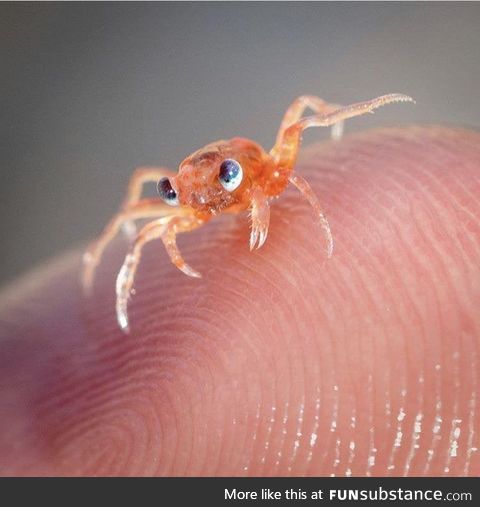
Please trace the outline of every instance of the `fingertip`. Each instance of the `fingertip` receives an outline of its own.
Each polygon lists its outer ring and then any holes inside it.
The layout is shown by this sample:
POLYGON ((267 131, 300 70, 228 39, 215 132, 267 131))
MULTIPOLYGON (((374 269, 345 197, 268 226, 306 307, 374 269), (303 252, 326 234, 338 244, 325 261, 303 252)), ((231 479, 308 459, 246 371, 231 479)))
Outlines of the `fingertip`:
POLYGON ((324 205, 336 241, 327 246, 327 264, 320 229, 307 203, 287 191, 273 206, 267 246, 251 256, 243 245, 247 227, 236 217, 225 217, 191 234, 178 235, 186 259, 208 273, 199 284, 190 279, 202 275, 188 266, 186 278, 171 264, 159 241, 145 247, 135 282, 136 293, 126 313, 115 319, 115 278, 125 255, 123 243, 117 242, 108 250, 98 270, 92 297, 82 302, 76 295, 78 266, 68 268, 38 289, 33 304, 23 296, 16 298, 17 306, 2 322, 10 322, 16 313, 24 316, 12 338, 11 371, 0 381, 1 389, 13 394, 4 408, 3 439, 17 442, 15 449, 5 444, 0 455, 10 474, 27 468, 34 473, 117 475, 418 475, 449 473, 453 475, 478 474, 480 464, 470 444, 478 438, 477 410, 469 401, 478 396, 476 361, 480 323, 475 303, 479 297, 480 206, 474 196, 479 195, 480 135, 447 129, 414 127, 365 133, 306 149, 296 170, 307 178, 324 205), (46 299, 50 302, 35 319, 25 312, 46 299), (452 459, 450 452, 458 424, 462 426, 452 459), (135 335, 135 340, 123 340, 119 326, 135 335))

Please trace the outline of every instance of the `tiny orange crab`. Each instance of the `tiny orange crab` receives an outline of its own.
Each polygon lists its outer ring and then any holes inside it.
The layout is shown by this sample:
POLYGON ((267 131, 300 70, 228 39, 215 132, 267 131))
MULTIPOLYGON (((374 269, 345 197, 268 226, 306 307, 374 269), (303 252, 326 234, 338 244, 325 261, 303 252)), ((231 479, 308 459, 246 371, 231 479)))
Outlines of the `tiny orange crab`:
POLYGON ((371 100, 342 107, 328 103, 316 96, 299 96, 288 108, 283 118, 274 146, 268 153, 254 141, 240 137, 214 142, 196 151, 182 162, 177 173, 164 168, 141 168, 136 170, 132 176, 124 202, 120 210, 106 227, 99 239, 92 244, 84 255, 83 286, 87 292, 92 286, 95 270, 105 249, 121 227, 134 238, 133 244, 118 274, 116 284, 116 311, 118 324, 125 333, 129 330, 127 306, 143 247, 147 242, 161 238, 173 264, 185 274, 192 277, 201 277, 199 273, 186 264, 176 244, 176 235, 198 228, 220 213, 236 213, 249 209, 251 214, 250 250, 261 247, 267 238, 270 213, 269 201, 283 192, 289 183, 293 184, 303 195, 312 206, 325 237, 328 257, 333 253, 333 240, 329 225, 318 200, 308 183, 300 176, 293 174, 302 132, 309 127, 323 127, 332 126, 332 137, 340 139, 343 129, 343 121, 352 117, 362 115, 388 103, 414 101, 404 94, 389 94, 371 100), (143 184, 156 181, 160 200, 141 198, 143 184), (134 220, 152 218, 136 235, 134 220), (308 108, 314 111, 314 115, 302 117, 308 108))

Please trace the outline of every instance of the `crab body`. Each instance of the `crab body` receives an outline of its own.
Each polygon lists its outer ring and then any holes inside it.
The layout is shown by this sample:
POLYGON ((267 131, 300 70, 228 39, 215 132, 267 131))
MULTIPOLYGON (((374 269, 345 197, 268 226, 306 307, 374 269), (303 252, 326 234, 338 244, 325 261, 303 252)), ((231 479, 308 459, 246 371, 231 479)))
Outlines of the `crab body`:
POLYGON ((236 213, 249 210, 251 219, 250 249, 260 248, 266 240, 269 226, 271 198, 281 195, 290 182, 298 189, 313 207, 318 222, 324 233, 327 257, 331 257, 333 250, 333 240, 328 222, 316 196, 306 181, 299 175, 293 173, 303 130, 312 127, 331 126, 333 139, 339 139, 342 134, 344 120, 370 112, 384 104, 413 100, 406 95, 392 94, 344 107, 328 103, 315 96, 300 96, 292 103, 285 113, 273 147, 269 152, 252 140, 240 137, 213 142, 196 151, 182 161, 176 173, 164 168, 140 168, 133 173, 123 205, 101 235, 89 248, 85 254, 82 282, 86 292, 92 288, 95 270, 107 245, 122 227, 132 237, 133 243, 118 274, 116 284, 116 309, 118 324, 127 333, 129 329, 127 306, 143 246, 154 239, 161 239, 173 264, 188 276, 198 277, 202 276, 185 262, 176 244, 176 235, 194 230, 203 225, 216 215, 223 213, 236 213), (143 185, 149 182, 156 182, 160 199, 141 199, 143 185), (135 226, 135 220, 152 218, 138 233, 135 226), (303 116, 306 109, 311 109, 316 114, 303 116))

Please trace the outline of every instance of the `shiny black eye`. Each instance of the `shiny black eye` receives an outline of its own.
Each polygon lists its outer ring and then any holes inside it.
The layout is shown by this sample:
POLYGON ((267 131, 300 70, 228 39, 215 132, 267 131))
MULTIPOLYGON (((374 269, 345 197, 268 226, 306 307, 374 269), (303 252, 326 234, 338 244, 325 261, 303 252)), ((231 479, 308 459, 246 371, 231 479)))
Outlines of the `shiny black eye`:
POLYGON ((164 177, 165 178, 160 179, 157 185, 157 190, 159 195, 164 202, 172 206, 177 206, 179 203, 177 194, 173 188, 168 178, 164 177))
POLYGON ((241 166, 236 160, 230 159, 225 159, 220 166, 219 176, 218 177, 221 184, 226 190, 231 192, 239 186, 242 181, 243 175, 243 171, 241 166))

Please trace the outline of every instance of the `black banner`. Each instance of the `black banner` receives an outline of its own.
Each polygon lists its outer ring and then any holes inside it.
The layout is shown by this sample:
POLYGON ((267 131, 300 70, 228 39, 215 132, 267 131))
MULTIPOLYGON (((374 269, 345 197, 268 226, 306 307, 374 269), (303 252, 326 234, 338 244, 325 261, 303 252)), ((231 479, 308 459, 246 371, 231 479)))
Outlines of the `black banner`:
POLYGON ((153 506, 172 505, 206 506, 283 505, 307 506, 318 505, 351 505, 355 504, 372 505, 433 503, 478 504, 480 480, 476 478, 280 478, 115 478, 108 479, 96 478, 43 478, 3 478, 1 482, 2 497, 6 505, 30 505, 34 503, 49 505, 90 505, 98 503, 153 506))

